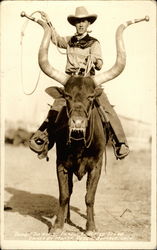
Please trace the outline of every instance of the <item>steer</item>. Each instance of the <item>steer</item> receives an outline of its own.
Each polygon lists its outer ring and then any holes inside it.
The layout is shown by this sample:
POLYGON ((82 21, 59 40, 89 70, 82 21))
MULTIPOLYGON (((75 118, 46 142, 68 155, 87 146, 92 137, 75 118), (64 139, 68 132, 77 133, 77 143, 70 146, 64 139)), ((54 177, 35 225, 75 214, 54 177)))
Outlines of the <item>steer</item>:
MULTIPOLYGON (((88 77, 70 76, 59 71, 50 65, 48 58, 48 52, 51 36, 51 27, 46 22, 27 15, 22 11, 21 16, 26 17, 42 26, 44 30, 44 34, 39 51, 38 58, 40 68, 46 75, 62 84, 65 88, 51 87, 45 91, 54 98, 65 98, 66 102, 66 109, 63 108, 58 119, 58 132, 56 136, 57 158, 57 174, 58 178, 60 195, 59 200, 59 209, 57 218, 55 222, 54 227, 51 231, 62 230, 64 225, 65 219, 70 220, 70 211, 69 207, 70 197, 72 193, 73 181, 72 183, 73 173, 77 176, 79 180, 87 173, 87 191, 85 199, 87 207, 87 218, 86 229, 88 234, 95 231, 94 214, 93 209, 96 190, 101 171, 103 156, 103 154, 107 140, 107 135, 105 131, 105 137, 102 122, 95 104, 96 104, 96 98, 100 96, 103 90, 98 86, 115 78, 124 70, 126 63, 126 55, 122 36, 123 32, 129 25, 142 21, 150 21, 148 16, 142 19, 136 19, 132 21, 129 21, 119 26, 116 33, 116 40, 117 56, 115 64, 107 71, 92 77, 88 77)), ((40 11, 37 11, 42 15, 44 20, 44 13, 40 11)))
POLYGON ((49 88, 45 91, 54 98, 65 98, 66 102, 66 109, 63 109, 61 117, 58 122, 58 132, 56 135, 57 163, 57 173, 59 185, 59 190, 60 194, 59 199, 60 205, 58 215, 55 223, 54 228, 62 229, 64 224, 65 219, 70 220, 70 214, 69 207, 70 197, 72 193, 73 182, 72 179, 74 173, 80 181, 87 172, 87 191, 85 199, 87 207, 87 218, 86 231, 95 231, 95 226, 93 210, 96 190, 101 171, 103 157, 106 141, 104 135, 103 125, 95 104, 96 100, 102 93, 102 88, 97 88, 92 78, 88 77, 78 77, 72 76, 67 82, 64 88, 52 87, 49 88), (65 124, 64 128, 60 129, 61 123, 65 124))

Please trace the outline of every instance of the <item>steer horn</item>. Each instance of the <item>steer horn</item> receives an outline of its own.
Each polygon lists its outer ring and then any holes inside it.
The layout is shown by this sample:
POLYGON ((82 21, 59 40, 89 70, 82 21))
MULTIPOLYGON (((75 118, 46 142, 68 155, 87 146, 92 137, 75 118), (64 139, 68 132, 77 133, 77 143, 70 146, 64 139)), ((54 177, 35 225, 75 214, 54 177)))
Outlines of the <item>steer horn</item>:
POLYGON ((124 29, 128 27, 129 25, 143 21, 149 21, 149 17, 148 16, 144 16, 146 17, 142 19, 136 19, 133 21, 128 21, 124 24, 122 24, 117 28, 116 35, 116 44, 117 56, 116 61, 112 68, 105 72, 99 74, 93 77, 94 81, 97 86, 102 84, 115 78, 124 70, 126 63, 126 56, 124 44, 123 40, 123 36, 122 36, 124 29))
MULTIPOLYGON (((28 16, 25 12, 21 12, 21 17, 27 17, 29 20, 34 21, 41 25, 43 28, 44 29, 44 33, 42 41, 40 47, 38 55, 38 62, 40 67, 43 72, 51 78, 57 81, 63 85, 66 83, 69 77, 69 75, 63 73, 51 66, 48 60, 48 50, 50 42, 51 36, 51 29, 49 25, 43 21, 35 18, 31 16, 28 16)), ((41 15, 41 17, 44 13, 40 11, 36 11, 39 12, 41 15)))

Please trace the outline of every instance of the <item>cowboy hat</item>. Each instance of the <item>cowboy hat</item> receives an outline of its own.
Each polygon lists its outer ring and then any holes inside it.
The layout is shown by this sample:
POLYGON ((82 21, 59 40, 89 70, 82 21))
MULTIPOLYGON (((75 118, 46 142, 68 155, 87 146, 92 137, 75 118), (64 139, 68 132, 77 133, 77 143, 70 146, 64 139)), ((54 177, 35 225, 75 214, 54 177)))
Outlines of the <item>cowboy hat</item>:
POLYGON ((91 24, 97 19, 97 15, 95 14, 89 14, 85 7, 81 6, 82 7, 77 7, 75 11, 75 15, 69 15, 67 18, 67 19, 71 25, 75 25, 76 22, 81 19, 85 19, 89 21, 91 24))

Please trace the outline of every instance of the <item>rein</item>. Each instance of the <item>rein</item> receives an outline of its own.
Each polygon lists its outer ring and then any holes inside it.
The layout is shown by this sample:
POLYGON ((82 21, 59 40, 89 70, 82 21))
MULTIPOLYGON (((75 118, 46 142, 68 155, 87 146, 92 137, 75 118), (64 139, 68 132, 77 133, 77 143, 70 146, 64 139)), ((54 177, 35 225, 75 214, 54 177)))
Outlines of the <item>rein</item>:
POLYGON ((89 148, 91 144, 93 139, 94 129, 94 112, 91 111, 91 114, 89 122, 90 122, 89 133, 89 137, 87 139, 85 144, 86 148, 89 148))

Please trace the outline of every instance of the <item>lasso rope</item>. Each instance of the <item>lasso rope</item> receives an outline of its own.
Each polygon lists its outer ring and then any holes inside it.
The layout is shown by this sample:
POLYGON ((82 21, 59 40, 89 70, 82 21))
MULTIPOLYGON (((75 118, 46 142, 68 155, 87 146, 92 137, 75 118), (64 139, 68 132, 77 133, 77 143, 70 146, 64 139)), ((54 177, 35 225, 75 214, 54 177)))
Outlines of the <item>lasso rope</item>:
MULTIPOLYGON (((23 93, 26 95, 32 95, 35 91, 36 90, 39 83, 41 72, 41 70, 39 70, 39 71, 36 83, 32 91, 28 92, 25 91, 23 79, 23 41, 24 33, 28 24, 29 20, 28 18, 24 23, 21 30, 21 39, 20 43, 21 47, 21 81, 23 93)), ((31 17, 36 13, 40 13, 40 11, 36 11, 34 12, 29 16, 31 17)))
MULTIPOLYGON (((24 33, 28 24, 28 21, 31 20, 32 20, 32 16, 37 13, 41 14, 41 18, 50 26, 54 39, 54 43, 57 48, 58 52, 63 55, 67 55, 68 58, 68 56, 67 51, 66 52, 62 52, 58 46, 57 39, 54 29, 49 19, 49 18, 45 12, 41 11, 34 11, 29 17, 31 18, 29 18, 25 21, 21 30, 21 39, 20 43, 21 47, 21 82, 23 91, 25 95, 32 95, 34 93, 38 86, 40 78, 41 73, 41 69, 39 72, 37 80, 35 85, 32 91, 28 92, 25 91, 23 80, 23 41, 24 33)), ((93 65, 94 65, 93 62, 91 55, 89 54, 87 58, 87 61, 84 76, 87 76, 89 73, 93 65)), ((79 74, 81 66, 80 68, 79 66, 78 70, 78 74, 79 74)), ((25 14, 21 13, 21 17, 22 16, 25 14)), ((77 60, 78 66, 79 64, 77 60)))

